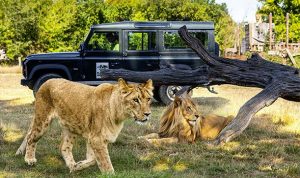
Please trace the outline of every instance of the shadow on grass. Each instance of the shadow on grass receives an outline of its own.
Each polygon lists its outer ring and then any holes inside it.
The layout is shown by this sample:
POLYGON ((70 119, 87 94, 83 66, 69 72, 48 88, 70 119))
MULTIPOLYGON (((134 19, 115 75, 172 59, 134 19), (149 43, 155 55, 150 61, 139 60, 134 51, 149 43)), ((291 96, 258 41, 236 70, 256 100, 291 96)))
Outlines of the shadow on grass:
POLYGON ((206 111, 204 110, 216 110, 216 109, 224 107, 224 106, 230 102, 231 101, 225 98, 219 97, 196 97, 192 99, 202 108, 202 110, 206 111))

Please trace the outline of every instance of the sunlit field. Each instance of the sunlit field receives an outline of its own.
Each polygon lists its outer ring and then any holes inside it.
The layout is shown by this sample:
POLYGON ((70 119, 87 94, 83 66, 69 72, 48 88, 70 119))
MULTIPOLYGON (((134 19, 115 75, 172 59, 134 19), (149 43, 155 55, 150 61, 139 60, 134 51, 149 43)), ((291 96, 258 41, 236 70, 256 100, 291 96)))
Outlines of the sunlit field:
MULTIPOLYGON (((131 120, 126 121, 124 128, 115 143, 110 145, 109 151, 116 174, 111 177, 185 177, 263 177, 300 177, 300 104, 280 99, 271 106, 262 110, 255 116, 250 125, 241 135, 232 141, 222 146, 211 147, 199 141, 194 144, 177 144, 169 146, 155 147, 137 139, 138 136, 157 131, 159 117, 165 107, 155 102, 153 103, 152 120, 144 125, 137 125, 131 120)), ((32 91, 20 85, 21 74, 0 74, 0 118, 2 128, 0 135, 4 137, 0 142, 0 177, 108 177, 102 174, 96 165, 82 171, 71 173, 65 165, 59 151, 60 137, 60 128, 57 121, 53 122, 49 130, 39 142, 37 148, 37 164, 31 168, 24 163, 24 157, 14 155, 26 132, 34 113, 32 91)), ((195 89, 193 97, 199 105, 203 114, 212 113, 224 116, 235 115, 244 103, 261 90, 256 88, 248 88, 226 85, 214 86, 218 94, 212 94, 203 88, 195 89)), ((73 152, 75 159, 79 161, 85 158, 85 140, 78 138, 73 152)))

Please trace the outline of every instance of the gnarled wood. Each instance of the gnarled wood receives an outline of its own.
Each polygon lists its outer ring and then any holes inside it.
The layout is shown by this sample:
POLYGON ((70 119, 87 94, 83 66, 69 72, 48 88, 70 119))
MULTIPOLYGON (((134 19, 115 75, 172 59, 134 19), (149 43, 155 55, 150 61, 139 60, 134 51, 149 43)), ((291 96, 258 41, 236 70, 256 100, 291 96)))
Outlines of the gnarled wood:
POLYGON ((185 26, 179 29, 179 33, 186 42, 199 56, 206 64, 194 70, 183 70, 162 66, 159 71, 138 72, 121 69, 115 70, 105 70, 101 73, 103 78, 108 79, 116 79, 121 77, 134 82, 143 82, 150 78, 154 81, 155 84, 164 85, 188 85, 197 86, 202 85, 230 84, 242 86, 255 87, 263 88, 264 90, 243 105, 237 115, 233 120, 220 134, 215 141, 216 144, 227 142, 239 135, 249 124, 252 118, 258 111, 274 102, 279 97, 292 101, 300 102, 300 75, 299 69, 267 61, 262 58, 257 54, 252 55, 252 57, 246 61, 232 60, 214 56, 208 53, 200 41, 189 34, 185 26))
POLYGON ((275 101, 276 101, 279 96, 280 87, 276 84, 271 84, 271 85, 267 87, 254 97, 245 103, 240 109, 236 117, 235 117, 233 122, 229 123, 221 132, 214 142, 214 144, 220 144, 225 143, 237 136, 245 130, 249 124, 254 115, 260 110, 265 107, 270 105, 275 101))

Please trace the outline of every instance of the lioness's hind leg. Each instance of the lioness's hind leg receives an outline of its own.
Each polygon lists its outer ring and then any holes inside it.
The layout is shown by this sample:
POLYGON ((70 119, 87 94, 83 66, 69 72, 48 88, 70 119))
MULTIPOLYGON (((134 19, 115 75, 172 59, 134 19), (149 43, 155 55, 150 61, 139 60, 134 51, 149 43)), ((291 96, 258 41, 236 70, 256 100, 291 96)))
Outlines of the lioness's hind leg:
MULTIPOLYGON (((31 125, 31 127, 28 134, 23 141, 27 142, 26 148, 25 161, 28 165, 32 165, 36 162, 35 153, 36 149, 36 145, 38 141, 43 135, 47 129, 52 119, 50 116, 51 116, 52 108, 48 103, 43 101, 42 98, 37 98, 36 102, 35 111, 35 115, 31 125)), ((20 151, 23 149, 25 144, 21 144, 20 151)))
POLYGON ((62 134, 62 139, 60 149, 62 155, 68 168, 70 169, 70 171, 72 170, 75 164, 74 158, 73 157, 72 150, 74 142, 76 135, 71 133, 68 129, 64 128, 62 134))
POLYGON ((70 170, 71 172, 81 170, 85 168, 89 167, 96 164, 96 162, 94 152, 91 147, 89 143, 87 143, 87 147, 86 160, 80 161, 75 164, 72 170, 70 170))
POLYGON ((31 131, 29 130, 22 142, 20 146, 16 152, 15 155, 24 155, 26 149, 27 141, 28 133, 31 131))

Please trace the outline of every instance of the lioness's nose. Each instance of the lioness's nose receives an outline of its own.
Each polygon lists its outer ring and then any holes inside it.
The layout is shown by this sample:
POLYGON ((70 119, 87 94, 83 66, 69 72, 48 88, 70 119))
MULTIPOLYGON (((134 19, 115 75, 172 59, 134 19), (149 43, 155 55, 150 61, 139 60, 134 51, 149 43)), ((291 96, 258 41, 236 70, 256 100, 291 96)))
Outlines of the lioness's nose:
POLYGON ((151 113, 152 112, 148 112, 144 113, 144 117, 145 115, 146 117, 150 115, 151 113))

